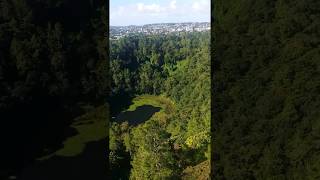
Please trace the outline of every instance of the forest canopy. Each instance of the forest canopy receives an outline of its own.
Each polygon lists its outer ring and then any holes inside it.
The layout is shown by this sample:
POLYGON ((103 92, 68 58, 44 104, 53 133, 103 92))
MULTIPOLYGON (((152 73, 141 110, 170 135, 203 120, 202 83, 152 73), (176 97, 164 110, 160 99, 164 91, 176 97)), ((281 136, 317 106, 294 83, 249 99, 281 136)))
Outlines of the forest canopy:
POLYGON ((164 109, 155 114, 148 120, 142 124, 135 127, 131 126, 126 122, 120 123, 112 122, 110 132, 110 161, 114 179, 124 174, 121 178, 142 179, 164 179, 169 178, 173 179, 194 178, 190 172, 205 172, 200 176, 209 177, 210 141, 210 60, 209 53, 210 32, 199 32, 161 35, 133 35, 110 42, 111 53, 110 66, 112 77, 112 92, 114 96, 118 94, 127 93, 133 96, 143 97, 149 101, 154 101, 164 109), (124 161, 131 161, 126 170, 122 169, 124 161), (188 170, 184 171, 188 166, 188 170))
POLYGON ((215 56, 213 62, 213 125, 213 173, 213 179, 319 179, 320 165, 319 144, 320 130, 319 112, 320 98, 320 76, 319 72, 320 58, 320 20, 320 2, 316 0, 307 0, 303 1, 295 0, 288 1, 284 0, 241 0, 236 2, 228 0, 216 0, 214 7, 214 35, 215 56))
POLYGON ((106 97, 109 89, 107 38, 104 36, 108 22, 107 19, 106 6, 103 1, 93 0, 78 1, 74 0, 1 0, 0 5, 0 99, 1 129, 1 135, 5 140, 1 147, 3 151, 0 162, 1 166, 0 179, 4 178, 8 172, 18 171, 37 157, 43 154, 45 149, 55 149, 66 136, 66 128, 74 118, 84 112, 84 107, 92 106, 93 107, 105 104, 106 97))

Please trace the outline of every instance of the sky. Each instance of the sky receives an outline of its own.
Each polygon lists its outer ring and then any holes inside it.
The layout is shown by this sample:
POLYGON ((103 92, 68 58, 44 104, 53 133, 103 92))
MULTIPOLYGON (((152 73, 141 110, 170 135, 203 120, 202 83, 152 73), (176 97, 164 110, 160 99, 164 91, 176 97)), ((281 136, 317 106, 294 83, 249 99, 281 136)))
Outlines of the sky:
POLYGON ((110 26, 116 26, 139 25, 157 23, 186 22, 210 22, 210 0, 110 0, 110 26))

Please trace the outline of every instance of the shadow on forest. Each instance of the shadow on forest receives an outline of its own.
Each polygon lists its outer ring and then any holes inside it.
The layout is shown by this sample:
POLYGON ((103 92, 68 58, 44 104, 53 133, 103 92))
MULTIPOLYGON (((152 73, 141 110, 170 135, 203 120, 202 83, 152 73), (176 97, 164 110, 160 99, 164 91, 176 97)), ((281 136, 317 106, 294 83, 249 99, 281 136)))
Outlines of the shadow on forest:
POLYGON ((74 157, 68 157, 54 156, 48 160, 35 162, 33 165, 28 167, 23 170, 20 180, 45 180, 74 179, 78 180, 101 179, 107 179, 107 164, 108 162, 106 150, 107 148, 105 139, 99 141, 87 143, 86 147, 83 152, 79 155, 74 157))
POLYGON ((67 138, 78 133, 75 129, 70 127, 71 121, 74 117, 61 106, 61 102, 57 99, 45 97, 40 98, 34 99, 28 103, 23 103, 13 106, 10 110, 9 108, 1 115, 2 124, 0 129, 1 135, 4 139, 1 146, 2 151, 1 156, 1 166, 2 171, 0 174, 0 178, 6 177, 9 175, 15 175, 20 173, 23 167, 33 163, 36 158, 48 153, 53 152, 63 147, 62 141, 67 138))
POLYGON ((152 106, 150 105, 144 105, 136 108, 136 110, 132 111, 126 111, 119 114, 115 119, 115 121, 120 123, 126 121, 130 122, 129 123, 129 125, 131 125, 135 126, 151 118, 153 114, 159 111, 160 111, 161 108, 152 106))
POLYGON ((111 97, 110 98, 108 101, 110 105, 110 108, 111 116, 115 116, 119 114, 122 111, 126 109, 132 104, 132 100, 134 96, 131 95, 127 93, 122 92, 118 94, 111 97))

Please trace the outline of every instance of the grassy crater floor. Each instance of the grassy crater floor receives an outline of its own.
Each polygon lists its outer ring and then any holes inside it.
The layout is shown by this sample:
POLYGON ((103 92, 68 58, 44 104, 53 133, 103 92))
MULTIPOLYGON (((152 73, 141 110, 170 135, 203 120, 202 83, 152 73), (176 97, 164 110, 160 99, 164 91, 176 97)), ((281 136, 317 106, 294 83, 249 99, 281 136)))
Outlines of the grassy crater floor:
POLYGON ((132 103, 126 111, 132 111, 136 110, 137 107, 145 105, 150 105, 155 107, 159 107, 161 108, 160 112, 171 113, 174 111, 174 102, 169 99, 169 98, 162 96, 149 95, 145 94, 147 95, 142 95, 135 97, 132 101, 132 103))
POLYGON ((157 117, 161 119, 167 119, 168 115, 172 114, 174 110, 174 104, 170 99, 163 96, 147 95, 146 93, 145 95, 141 95, 134 98, 131 102, 132 104, 125 110, 120 113, 115 117, 113 117, 114 121, 115 122, 121 124, 125 122, 126 122, 132 127, 140 125, 149 120, 154 119, 157 117))
POLYGON ((98 141, 106 138, 108 134, 108 130, 107 126, 109 114, 108 108, 107 104, 102 106, 98 107, 81 116, 76 118, 72 124, 71 127, 75 129, 79 133, 66 139, 63 143, 64 147, 51 154, 42 157, 37 160, 45 160, 55 155, 58 156, 76 156, 82 153, 85 147, 88 142, 98 141))
MULTIPOLYGON (((82 153, 88 142, 98 141, 106 138, 108 134, 108 123, 109 113, 107 104, 102 106, 98 107, 81 116, 77 117, 71 125, 72 128, 76 129, 77 134, 66 139, 63 143, 63 148, 60 149, 48 155, 38 158, 38 160, 45 160, 50 158, 53 156, 61 156, 70 157, 79 155, 82 153)), ((132 103, 126 111, 135 111, 137 107, 145 105, 149 105, 161 108, 161 110, 153 115, 156 117, 159 119, 163 119, 159 117, 170 115, 174 110, 174 103, 169 99, 163 96, 145 95, 141 95, 133 99, 132 103)))

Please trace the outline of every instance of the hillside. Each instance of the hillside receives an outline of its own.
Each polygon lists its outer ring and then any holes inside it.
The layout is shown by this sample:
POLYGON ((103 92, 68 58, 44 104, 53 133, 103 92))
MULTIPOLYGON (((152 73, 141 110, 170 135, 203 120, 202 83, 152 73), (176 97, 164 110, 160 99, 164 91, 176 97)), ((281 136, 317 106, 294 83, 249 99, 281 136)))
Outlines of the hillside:
POLYGON ((316 0, 299 1, 275 0, 270 1, 260 0, 241 0, 236 2, 228 0, 217 0, 215 4, 214 14, 215 20, 214 28, 215 38, 215 56, 213 76, 213 114, 214 174, 213 179, 320 179, 320 165, 319 144, 320 130, 319 112, 320 98, 319 89, 320 75, 319 71, 320 63, 320 32, 319 15, 320 3, 316 0))
MULTIPOLYGON (((163 107, 160 111, 154 114, 151 118, 137 126, 128 126, 129 123, 112 122, 110 133, 110 161, 113 174, 113 178, 119 178, 119 174, 122 178, 141 179, 163 179, 168 178, 181 179, 185 168, 199 164, 209 159, 210 145, 210 71, 209 44, 209 32, 196 33, 168 34, 170 35, 130 36, 111 43, 111 65, 113 91, 113 95, 123 93, 138 97, 133 100, 133 104, 129 107, 129 111, 147 104, 163 107)), ((209 169, 209 165, 205 163, 204 165, 209 169)), ((188 173, 193 170, 189 168, 188 173)))

